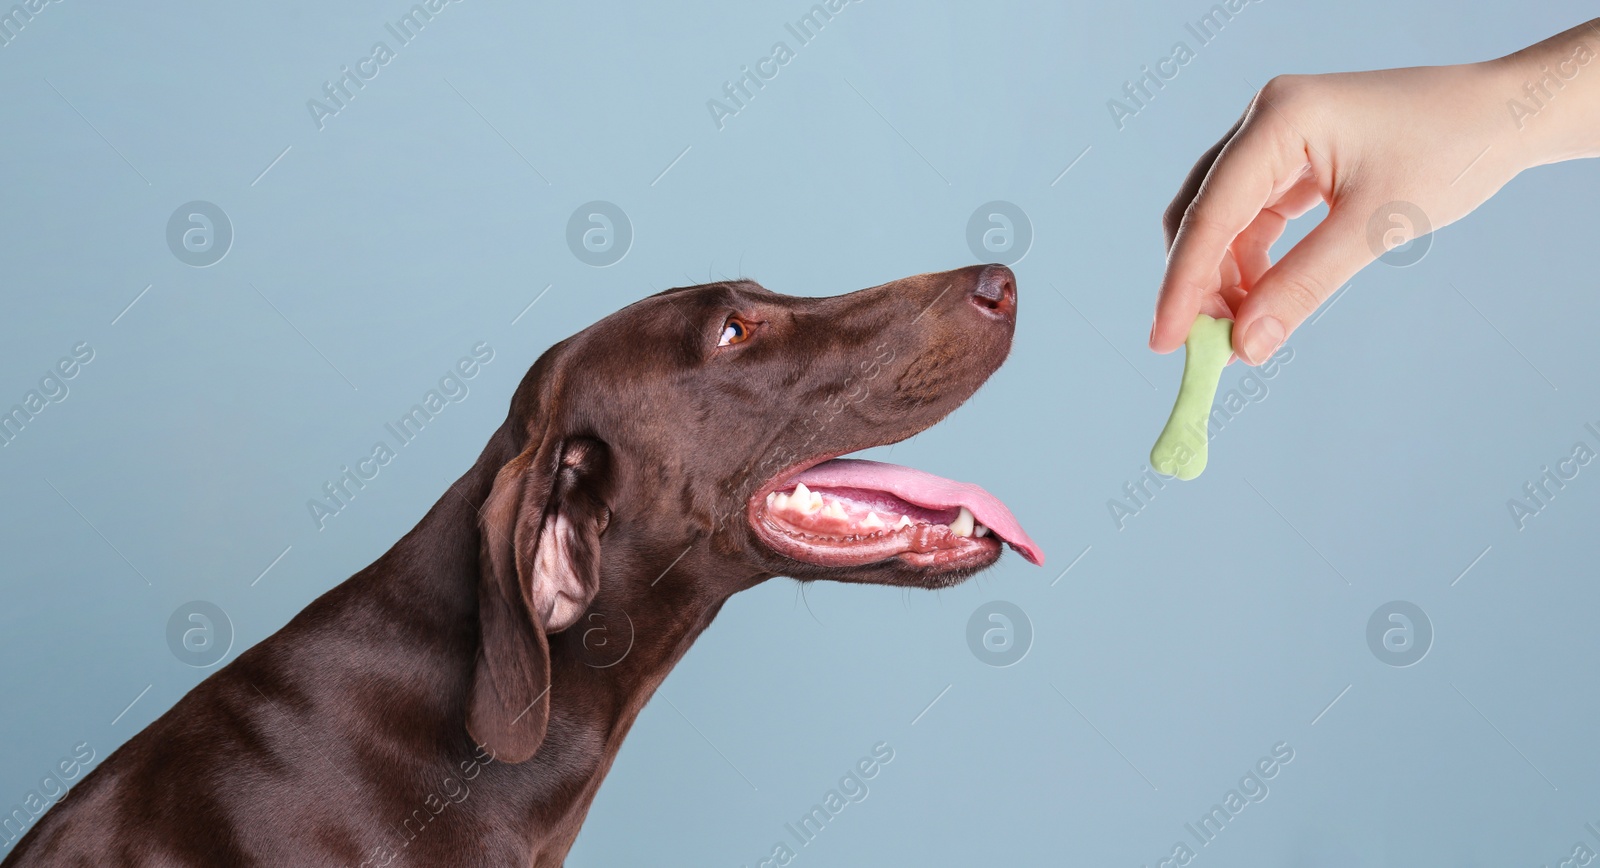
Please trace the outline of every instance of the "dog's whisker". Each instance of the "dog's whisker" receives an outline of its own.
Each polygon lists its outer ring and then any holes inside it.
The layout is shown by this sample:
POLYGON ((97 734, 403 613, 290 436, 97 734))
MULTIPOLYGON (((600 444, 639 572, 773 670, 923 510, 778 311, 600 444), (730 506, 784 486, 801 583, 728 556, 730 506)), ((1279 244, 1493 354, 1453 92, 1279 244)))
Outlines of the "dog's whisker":
POLYGON ((816 616, 814 612, 809 605, 809 601, 806 592, 807 583, 802 581, 797 581, 797 597, 803 604, 815 622, 822 626, 826 626, 816 616))

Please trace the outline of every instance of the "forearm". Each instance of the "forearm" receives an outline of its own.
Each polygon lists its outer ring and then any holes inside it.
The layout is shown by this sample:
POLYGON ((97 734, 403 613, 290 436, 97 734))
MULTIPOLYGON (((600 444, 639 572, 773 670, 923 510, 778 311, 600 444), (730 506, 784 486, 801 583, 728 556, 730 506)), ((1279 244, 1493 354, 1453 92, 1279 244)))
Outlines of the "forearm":
POLYGON ((1486 64, 1503 95, 1505 123, 1512 132, 1507 139, 1523 156, 1527 167, 1585 157, 1600 156, 1600 18, 1585 23, 1515 53, 1486 64))

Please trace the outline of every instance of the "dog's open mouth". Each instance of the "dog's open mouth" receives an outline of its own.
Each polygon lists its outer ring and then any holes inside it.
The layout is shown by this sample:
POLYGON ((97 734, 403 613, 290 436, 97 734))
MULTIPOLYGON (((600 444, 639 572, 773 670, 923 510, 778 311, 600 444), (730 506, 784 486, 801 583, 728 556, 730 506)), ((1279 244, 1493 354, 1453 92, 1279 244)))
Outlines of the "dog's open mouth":
POLYGON ((897 558, 911 566, 941 570, 985 566, 997 559, 1004 542, 1035 564, 1043 564, 1044 555, 1001 501, 976 485, 957 482, 907 467, 867 460, 833 459, 810 467, 767 486, 764 498, 752 504, 751 522, 760 536, 777 552, 800 561, 827 567, 856 567, 897 558))

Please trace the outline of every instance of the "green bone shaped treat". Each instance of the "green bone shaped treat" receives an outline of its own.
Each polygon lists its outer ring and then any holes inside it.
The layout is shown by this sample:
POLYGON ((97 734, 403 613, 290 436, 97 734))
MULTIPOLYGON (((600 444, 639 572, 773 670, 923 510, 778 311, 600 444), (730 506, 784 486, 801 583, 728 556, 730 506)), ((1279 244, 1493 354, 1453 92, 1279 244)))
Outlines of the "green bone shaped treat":
POLYGON ((1228 319, 1216 319, 1201 313, 1194 323, 1185 342, 1186 356, 1180 389, 1169 419, 1150 454, 1151 466, 1159 473, 1185 480, 1197 478, 1205 468, 1207 461, 1207 431, 1208 419, 1221 374, 1232 351, 1231 336, 1233 321, 1228 319))

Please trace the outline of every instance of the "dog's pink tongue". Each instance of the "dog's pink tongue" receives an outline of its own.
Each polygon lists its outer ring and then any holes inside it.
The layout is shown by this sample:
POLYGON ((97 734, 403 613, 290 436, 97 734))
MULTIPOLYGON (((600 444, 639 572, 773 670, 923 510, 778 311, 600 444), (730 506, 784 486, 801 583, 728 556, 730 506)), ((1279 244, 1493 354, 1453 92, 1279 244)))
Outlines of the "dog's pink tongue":
POLYGON ((1043 565, 1044 554, 1025 532, 1007 507, 997 498, 975 484, 957 482, 904 466, 862 459, 833 459, 809 468, 794 479, 812 488, 838 487, 885 491, 910 503, 933 509, 950 509, 966 506, 978 520, 1034 564, 1043 565))

